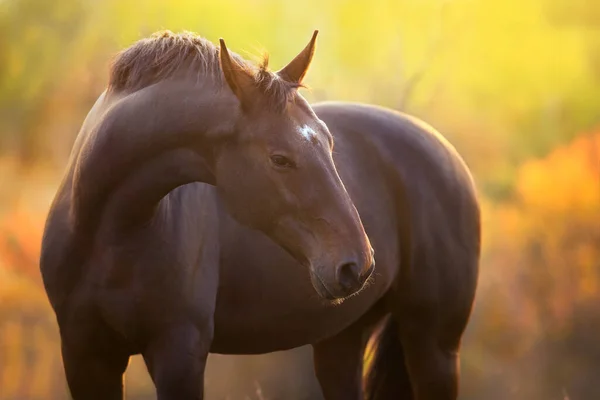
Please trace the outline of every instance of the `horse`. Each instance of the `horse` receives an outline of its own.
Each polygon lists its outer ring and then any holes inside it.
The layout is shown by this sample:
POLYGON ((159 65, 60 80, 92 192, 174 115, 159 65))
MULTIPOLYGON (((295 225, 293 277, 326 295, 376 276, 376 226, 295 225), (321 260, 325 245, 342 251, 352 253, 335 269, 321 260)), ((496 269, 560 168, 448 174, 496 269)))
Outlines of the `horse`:
POLYGON ((385 399, 456 400, 459 390, 459 349, 475 298, 480 254, 480 210, 474 178, 455 148, 435 129, 415 117, 375 105, 352 102, 324 102, 310 105, 299 92, 315 51, 318 30, 300 53, 279 71, 270 70, 267 58, 253 63, 228 50, 223 38, 218 46, 195 33, 161 31, 139 40, 116 55, 111 66, 108 84, 87 115, 73 145, 66 171, 51 205, 44 230, 40 264, 45 290, 59 326, 62 359, 69 390, 74 399, 123 399, 123 374, 132 355, 142 354, 159 399, 203 399, 203 377, 208 354, 262 354, 312 344, 315 374, 326 399, 385 399), (365 345, 370 341, 377 344, 363 378, 365 345))

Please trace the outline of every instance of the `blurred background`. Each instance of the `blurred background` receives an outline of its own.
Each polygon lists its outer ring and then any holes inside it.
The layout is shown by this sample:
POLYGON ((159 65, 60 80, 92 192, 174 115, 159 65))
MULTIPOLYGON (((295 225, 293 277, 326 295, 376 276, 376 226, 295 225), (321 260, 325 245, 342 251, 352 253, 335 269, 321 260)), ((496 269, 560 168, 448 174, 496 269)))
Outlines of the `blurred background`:
MULTIPOLYGON (((311 101, 334 99, 375 103, 416 115, 440 130, 456 147, 471 168, 480 191, 483 210, 484 242, 478 298, 462 349, 462 399, 584 400, 600 398, 600 199, 600 3, 595 0, 313 0, 291 1, 251 0, 228 1, 88 0, 0 0, 0 400, 68 399, 61 362, 56 323, 41 284, 38 261, 43 224, 74 139, 87 112, 106 85, 110 61, 116 52, 159 29, 192 30, 215 42, 223 36, 231 49, 249 58, 269 50, 272 69, 280 68, 303 48, 316 28, 320 29, 316 57, 306 80, 312 90, 302 92, 311 101)), ((207 399, 320 399, 309 347, 287 352, 251 357, 210 356, 207 380, 207 399)), ((133 359, 126 377, 128 399, 155 399, 145 367, 138 357, 133 359)))

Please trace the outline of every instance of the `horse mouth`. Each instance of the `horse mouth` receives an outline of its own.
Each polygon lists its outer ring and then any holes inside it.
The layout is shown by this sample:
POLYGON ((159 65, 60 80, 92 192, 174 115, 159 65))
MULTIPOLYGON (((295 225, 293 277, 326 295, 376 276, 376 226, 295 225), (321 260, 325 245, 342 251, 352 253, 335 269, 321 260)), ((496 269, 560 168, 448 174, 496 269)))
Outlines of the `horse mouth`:
POLYGON ((311 278, 311 282, 314 288, 320 297, 333 302, 343 300, 344 297, 335 296, 323 281, 320 276, 314 273, 310 273, 311 278))

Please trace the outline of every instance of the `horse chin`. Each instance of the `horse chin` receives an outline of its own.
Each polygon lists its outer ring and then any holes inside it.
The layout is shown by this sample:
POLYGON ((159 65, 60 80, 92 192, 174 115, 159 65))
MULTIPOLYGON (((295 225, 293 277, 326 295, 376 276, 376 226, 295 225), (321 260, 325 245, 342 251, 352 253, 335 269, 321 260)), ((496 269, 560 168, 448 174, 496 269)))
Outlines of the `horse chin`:
POLYGON ((330 303, 334 306, 338 306, 342 304, 347 298, 352 297, 350 296, 342 298, 337 298, 333 300, 330 301, 330 303))

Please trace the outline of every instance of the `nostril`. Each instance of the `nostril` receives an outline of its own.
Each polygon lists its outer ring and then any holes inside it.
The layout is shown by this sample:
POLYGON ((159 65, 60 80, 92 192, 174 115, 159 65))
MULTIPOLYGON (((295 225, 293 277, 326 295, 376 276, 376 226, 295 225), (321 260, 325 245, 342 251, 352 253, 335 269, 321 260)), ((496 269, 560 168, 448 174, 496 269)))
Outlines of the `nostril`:
POLYGON ((341 287, 346 290, 350 290, 357 287, 361 285, 360 273, 360 269, 358 265, 354 262, 350 262, 342 265, 338 268, 338 281, 341 287))

